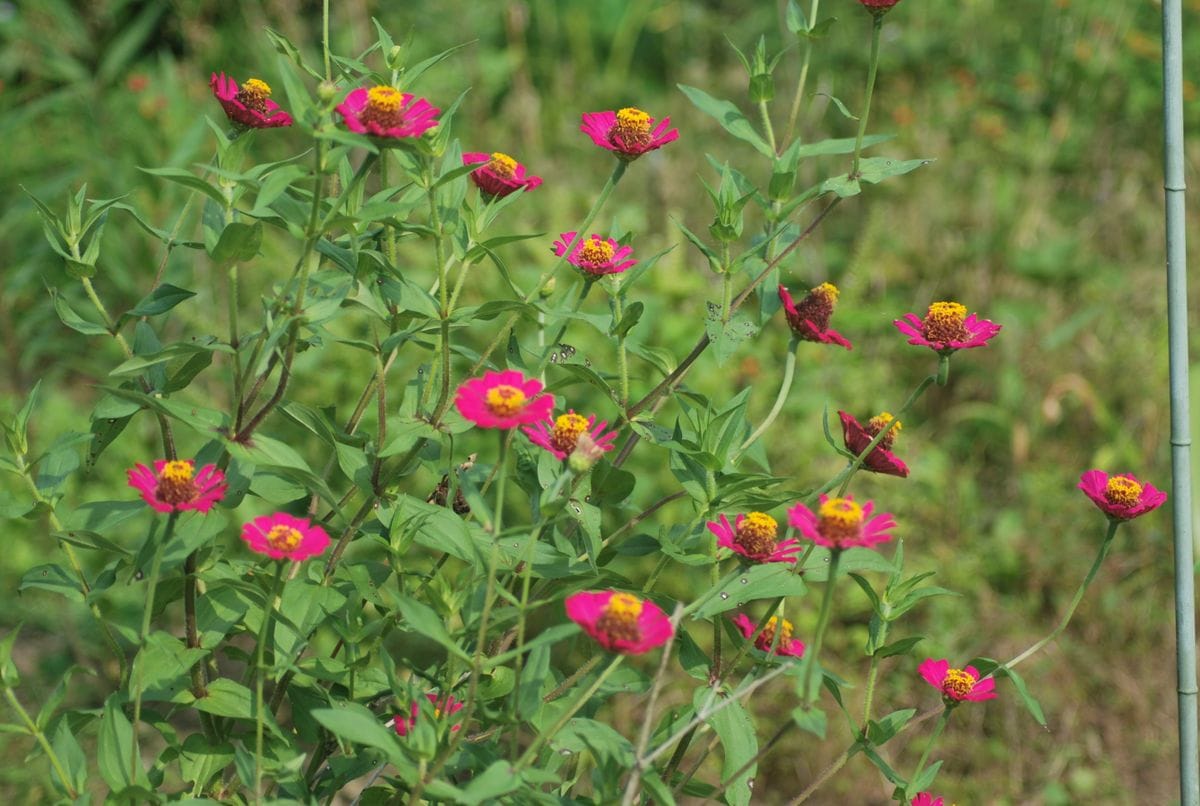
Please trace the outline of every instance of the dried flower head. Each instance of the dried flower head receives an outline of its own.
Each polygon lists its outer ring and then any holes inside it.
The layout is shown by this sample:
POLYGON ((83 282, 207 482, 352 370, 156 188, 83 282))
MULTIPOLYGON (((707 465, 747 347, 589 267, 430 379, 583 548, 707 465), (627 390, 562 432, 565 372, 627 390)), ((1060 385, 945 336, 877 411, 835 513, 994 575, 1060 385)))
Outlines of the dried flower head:
POLYGON ((782 284, 778 286, 779 297, 785 309, 786 320, 793 333, 800 339, 822 343, 839 345, 851 350, 851 343, 839 333, 829 328, 829 321, 835 308, 840 292, 833 284, 825 282, 811 290, 805 298, 796 305, 787 289, 782 284))

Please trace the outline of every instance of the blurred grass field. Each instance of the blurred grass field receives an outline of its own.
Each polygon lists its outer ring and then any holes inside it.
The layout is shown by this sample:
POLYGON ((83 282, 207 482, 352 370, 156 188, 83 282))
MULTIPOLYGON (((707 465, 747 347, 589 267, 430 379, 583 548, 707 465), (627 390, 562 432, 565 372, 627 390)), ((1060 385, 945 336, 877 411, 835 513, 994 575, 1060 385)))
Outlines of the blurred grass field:
MULTIPOLYGON (((854 352, 802 348, 794 392, 770 442, 771 469, 804 485, 824 481, 839 465, 820 435, 822 406, 866 415, 897 406, 932 365, 930 354, 906 346, 889 322, 936 299, 956 299, 1005 326, 991 347, 955 357, 950 386, 925 395, 896 447, 914 471, 909 480, 860 478, 855 495, 878 498, 901 522, 910 568, 937 570, 937 583, 963 593, 922 607, 905 627, 927 637, 917 654, 885 663, 878 712, 931 701, 914 674, 920 657, 1009 657, 1050 630, 1089 565, 1105 524, 1074 486, 1083 469, 1130 471, 1169 488, 1160 152, 1159 5, 1143 0, 905 0, 888 17, 871 130, 896 135, 874 153, 937 161, 844 203, 783 272, 793 290, 831 279, 843 291, 834 326, 855 342, 854 352)), ((651 342, 680 356, 693 344, 718 284, 672 222, 703 232, 712 217, 697 180, 715 181, 706 153, 766 182, 752 149, 732 140, 674 87, 682 82, 746 105, 744 73, 725 37, 745 51, 764 33, 772 51, 780 47, 782 5, 772 2, 687 3, 680 0, 546 0, 393 4, 352 0, 334 5, 334 49, 357 54, 373 40, 372 15, 399 40, 411 31, 414 59, 469 43, 421 81, 421 94, 446 104, 470 86, 454 130, 467 150, 508 150, 546 179, 506 220, 512 230, 548 233, 517 247, 509 262, 544 262, 544 246, 580 219, 612 166, 577 131, 579 113, 631 104, 673 119, 681 140, 628 172, 603 224, 634 232, 642 256, 673 246, 642 287, 650 318, 662 325, 651 342)), ((103 369, 118 363, 118 349, 64 328, 50 305, 47 286, 83 298, 43 239, 32 205, 17 186, 57 205, 83 182, 96 199, 124 194, 157 226, 167 226, 185 197, 136 168, 205 162, 211 154, 209 72, 270 78, 278 73, 266 25, 317 53, 321 3, 298 0, 73 3, 43 0, 0 7, 0 187, 0 410, 14 411, 37 379, 44 379, 34 438, 44 444, 70 429, 85 431, 103 369)), ((936 789, 960 804, 1169 804, 1176 796, 1170 517, 1163 511, 1129 526, 1065 636, 1021 670, 1049 717, 1049 731, 1039 728, 1007 688, 988 707, 959 710, 939 751, 946 760, 936 789)), ((37 702, 71 663, 96 664, 102 659, 86 610, 66 610, 43 592, 16 593, 20 576, 56 552, 43 523, 10 519, 0 569, 0 629, 25 622, 20 651, 24 699, 37 702)), ((810 139, 855 134, 829 98, 860 108, 870 19, 853 0, 826 1, 820 15, 839 18, 816 52, 800 129, 810 139)), ((779 318, 725 367, 703 357, 687 383, 722 398, 753 385, 752 418, 761 419, 773 401, 788 334, 779 318)), ((161 249, 127 220, 110 223, 97 287, 118 308, 140 299, 161 258, 161 249)), ((766 759, 755 784, 756 801, 775 804, 796 795, 844 744, 791 738, 766 759)), ((123 469, 154 446, 149 422, 128 430, 68 496, 122 495, 123 469)), ((849 679, 861 679, 868 607, 847 585, 826 649, 849 679)), ((22 763, 31 741, 0 734, 0 790, 10 802, 41 802, 45 762, 22 763)), ((886 804, 886 782, 859 756, 813 801, 886 804)), ((170 280, 212 299, 219 287, 196 254, 177 249, 166 266, 170 280)), ((766 689, 754 704, 765 737, 794 701, 787 686, 766 689)), ((1200 0, 1186 0, 1185 75, 1200 76, 1200 0)), ((328 384, 297 392, 310 402, 345 401, 357 391, 303 364, 300 372, 328 384)), ((1200 159, 1200 108, 1195 81, 1186 83, 1189 175, 1200 159)), ((180 307, 169 325, 180 333, 218 332, 201 305, 180 307)), ((286 133, 255 143, 256 159, 284 159, 298 143, 286 133)), ((795 47, 782 60, 777 90, 789 102, 799 59, 795 47)), ((630 734, 640 704, 618 702, 618 729, 630 734)), ((1197 204, 1192 204, 1191 266, 1200 266, 1197 204)), ((97 701, 82 676, 70 695, 75 706, 97 701)), ((805 166, 810 181, 845 169, 827 162, 805 166)), ((910 769, 923 744, 915 741, 894 760, 910 769)), ((247 300, 278 277, 248 277, 247 300)), ((207 387, 219 401, 223 384, 215 367, 207 387)), ((682 577, 666 586, 683 595, 689 586, 682 577)), ((634 389, 658 380, 644 370, 634 389)))

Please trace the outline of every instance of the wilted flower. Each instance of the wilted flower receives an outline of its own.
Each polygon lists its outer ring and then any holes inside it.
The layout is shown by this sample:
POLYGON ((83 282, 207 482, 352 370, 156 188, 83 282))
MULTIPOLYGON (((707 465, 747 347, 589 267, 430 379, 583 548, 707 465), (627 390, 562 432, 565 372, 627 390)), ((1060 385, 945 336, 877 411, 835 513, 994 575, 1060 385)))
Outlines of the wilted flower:
MULTIPOLYGON (((764 652, 772 652, 772 643, 776 643, 773 654, 796 657, 802 657, 806 646, 798 639, 792 637, 793 625, 787 620, 772 616, 754 641, 754 646, 764 652), (779 635, 777 642, 775 637, 778 630, 779 635)), ((758 624, 743 613, 739 613, 731 619, 734 624, 747 640, 751 638, 758 624)))
POLYGON ((831 498, 822 493, 817 513, 800 503, 788 511, 790 525, 818 545, 837 550, 858 546, 867 547, 890 540, 893 536, 887 531, 897 526, 891 514, 885 513, 873 516, 873 501, 861 506, 851 497, 831 498))
POLYGON ((923 319, 912 313, 907 314, 900 320, 895 320, 894 325, 902 333, 910 337, 907 342, 912 345, 927 346, 936 351, 945 354, 956 350, 983 346, 998 333, 1002 326, 978 317, 974 312, 968 315, 966 307, 956 302, 941 301, 932 303, 923 319))
MULTIPOLYGON (((622 246, 612 238, 602 239, 598 234, 592 234, 590 238, 581 238, 575 243, 567 257, 567 261, 580 269, 586 274, 595 277, 623 272, 637 263, 633 260, 624 260, 633 252, 630 246, 622 246)), ((563 233, 554 243, 553 251, 559 258, 563 256, 576 237, 576 232, 563 233)))
POLYGON ((423 98, 418 98, 408 93, 402 93, 392 86, 380 85, 369 89, 361 88, 351 91, 337 108, 348 128, 355 132, 379 138, 415 138, 439 124, 437 116, 441 111, 423 98))
POLYGON ((318 525, 314 525, 307 519, 299 518, 280 512, 272 515, 259 517, 243 525, 241 536, 251 550, 274 559, 286 559, 299 561, 321 554, 328 546, 330 540, 326 532, 318 525))
POLYGON ((942 692, 944 702, 949 707, 964 701, 981 701, 996 697, 994 678, 980 679, 980 674, 974 666, 968 666, 963 669, 950 668, 948 659, 936 660, 928 658, 918 667, 918 672, 925 681, 942 692))
POLYGON ((639 654, 644 653, 669 641, 673 635, 673 628, 667 615, 654 603, 631 594, 609 590, 601 592, 579 592, 565 599, 566 614, 603 647, 611 651, 624 654, 639 654))
POLYGON ((654 127, 655 119, 640 109, 628 107, 615 112, 609 111, 583 114, 580 130, 591 137, 596 145, 613 152, 618 158, 628 162, 677 139, 678 129, 668 129, 670 118, 664 118, 654 127))
POLYGON ((806 297, 796 305, 786 287, 781 284, 778 287, 779 298, 784 306, 787 321, 793 333, 800 339, 829 344, 837 344, 851 350, 851 343, 839 333, 829 328, 829 322, 840 293, 835 285, 825 282, 810 291, 806 297))
POLYGON ((794 539, 778 541, 778 521, 763 512, 751 512, 747 514, 739 514, 732 526, 725 515, 721 515, 719 521, 708 522, 707 527, 718 539, 718 546, 730 549, 736 553, 756 563, 773 562, 795 563, 799 552, 799 541, 794 539))
POLYGON ((488 153, 470 152, 462 155, 464 165, 481 164, 481 167, 471 172, 470 177, 483 193, 496 197, 504 197, 518 190, 533 190, 542 184, 541 177, 527 176, 525 166, 506 154, 500 152, 488 153))
MULTIPOLYGON (((434 706, 434 717, 439 718, 454 714, 463 708, 464 704, 451 695, 446 695, 443 701, 436 693, 431 692, 424 695, 434 706)), ((414 700, 410 705, 410 712, 408 717, 401 714, 395 715, 392 720, 392 725, 399 736, 404 737, 415 725, 419 711, 419 704, 414 700)), ((451 733, 460 730, 462 724, 456 724, 450 727, 451 733)))
POLYGON ((553 396, 539 394, 544 387, 538 379, 526 379, 521 372, 514 370, 505 370, 500 372, 488 371, 483 378, 468 380, 459 387, 456 394, 455 405, 462 416, 481 427, 506 429, 549 419, 555 402, 553 396))
POLYGON ((191 510, 207 513, 223 496, 227 488, 223 472, 211 464, 205 466, 196 474, 193 460, 155 460, 153 470, 140 463, 127 471, 128 483, 140 492, 144 500, 155 510, 164 513, 191 510))
POLYGON ((263 80, 251 78, 239 86, 235 80, 222 73, 212 73, 210 80, 210 87, 229 119, 238 125, 249 128, 268 128, 292 126, 293 118, 270 99, 271 89, 263 80))
POLYGON ((589 434, 595 447, 601 451, 611 451, 618 434, 616 430, 603 434, 607 421, 600 421, 598 425, 594 414, 586 418, 569 409, 568 413, 560 415, 551 422, 549 418, 521 428, 532 442, 549 451, 559 460, 566 459, 575 449, 581 435, 589 434))
POLYGON ((1127 520, 1137 517, 1161 506, 1167 499, 1166 493, 1158 490, 1149 483, 1143 484, 1130 474, 1120 474, 1111 476, 1100 470, 1091 470, 1082 474, 1078 487, 1110 518, 1116 520, 1127 520))
MULTIPOLYGON (((839 410, 838 414, 842 424, 845 449, 856 455, 861 454, 875 437, 895 419, 890 413, 884 412, 870 419, 865 427, 847 412, 839 410)), ((902 424, 897 420, 888 432, 865 458, 862 467, 868 471, 902 477, 908 477, 909 470, 905 463, 891 452, 895 437, 901 430, 902 424)))

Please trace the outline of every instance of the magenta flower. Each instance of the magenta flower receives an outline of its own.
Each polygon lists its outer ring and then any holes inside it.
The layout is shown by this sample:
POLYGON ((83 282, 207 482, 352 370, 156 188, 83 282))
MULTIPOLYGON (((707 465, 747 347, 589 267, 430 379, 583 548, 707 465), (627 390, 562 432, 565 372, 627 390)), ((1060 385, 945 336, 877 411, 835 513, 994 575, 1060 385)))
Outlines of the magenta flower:
POLYGON ((798 304, 794 304, 791 295, 781 283, 778 287, 778 295, 785 309, 786 320, 793 333, 800 339, 828 344, 836 344, 852 350, 851 343, 839 333, 829 328, 829 322, 837 302, 840 292, 833 284, 825 282, 810 291, 806 297, 798 304))
POLYGON ((906 314, 902 319, 893 321, 895 326, 902 334, 909 336, 908 344, 926 346, 942 354, 947 354, 956 350, 984 346, 999 332, 1002 326, 978 317, 974 312, 968 315, 966 307, 956 302, 943 301, 931 303, 923 320, 913 313, 906 314))
POLYGON ((269 128, 290 126, 294 123, 291 116, 270 99, 271 89, 264 81, 256 78, 249 79, 243 84, 239 86, 235 80, 222 73, 212 73, 210 80, 210 87, 229 119, 236 124, 248 128, 269 128))
POLYGON ((755 563, 776 562, 795 563, 800 549, 798 539, 778 540, 778 525, 775 519, 761 512, 751 512, 747 514, 739 514, 732 527, 725 515, 721 515, 719 521, 707 522, 707 527, 718 539, 718 547, 727 548, 755 563))
MULTIPOLYGON (((793 626, 789 621, 772 616, 754 641, 754 646, 762 652, 771 652, 777 630, 780 633, 773 654, 796 657, 802 657, 806 646, 798 639, 792 638, 793 626)), ((748 641, 754 633, 757 623, 741 612, 730 619, 748 641)))
POLYGON ((251 550, 277 560, 284 559, 299 561, 321 554, 328 546, 330 540, 326 532, 318 525, 314 525, 307 519, 299 518, 280 512, 269 516, 261 516, 243 525, 241 536, 251 550))
POLYGON ((611 238, 603 239, 598 234, 592 234, 590 238, 580 238, 576 241, 576 232, 561 233, 560 239, 554 242, 553 253, 560 257, 567 253, 567 248, 571 247, 570 253, 567 257, 568 262, 582 270, 586 274, 592 277, 598 277, 608 274, 622 273, 637 263, 633 260, 624 260, 633 252, 631 247, 621 245, 611 238))
MULTIPOLYGON (((944 799, 940 797, 935 798, 928 792, 921 792, 916 795, 911 802, 911 806, 943 806, 944 799)), ((863 0, 864 4, 867 1, 863 0)))
POLYGON ((402 93, 393 87, 381 85, 369 89, 359 88, 351 91, 337 108, 348 128, 355 132, 379 138, 397 139, 418 137, 439 124, 437 116, 441 111, 423 98, 418 98, 408 93, 402 93))
MULTIPOLYGON (((870 419, 865 427, 847 412, 839 410, 838 414, 842 423, 844 443, 847 450, 856 455, 861 454, 880 431, 894 419, 890 413, 884 412, 870 419)), ((897 421, 887 434, 865 458, 862 467, 868 471, 902 477, 908 477, 909 470, 905 463, 891 452, 895 437, 901 429, 901 423, 897 421)))
POLYGON ((1111 476, 1100 470, 1091 470, 1082 474, 1078 487, 1112 520, 1130 520, 1161 506, 1167 499, 1166 493, 1158 490, 1149 483, 1143 484, 1130 474, 1120 474, 1111 476))
MULTIPOLYGON (((900 0, 860 0, 858 1, 873 14, 879 16, 885 13, 900 2, 900 0)), ((940 801, 934 806, 940 806, 940 801)))
POLYGON ((640 109, 629 107, 618 110, 583 114, 580 130, 589 136, 597 146, 613 152, 619 159, 628 162, 677 139, 679 135, 677 129, 668 129, 670 118, 664 118, 654 127, 655 119, 640 109))
POLYGON ((874 508, 873 501, 861 506, 850 496, 843 498, 830 498, 822 493, 816 514, 800 502, 788 512, 790 525, 816 544, 835 550, 858 546, 867 547, 891 540, 892 535, 887 531, 897 526, 891 514, 887 513, 871 516, 874 508))
POLYGON ((949 708, 963 701, 982 701, 996 697, 995 682, 992 678, 981 680, 978 670, 972 666, 968 666, 963 669, 950 668, 947 659, 937 660, 928 657, 918 668, 919 675, 932 686, 942 692, 944 702, 949 708))
POLYGON ((533 190, 542 184, 542 178, 534 176, 526 176, 526 168, 510 156, 500 152, 488 153, 470 152, 462 155, 464 165, 483 164, 481 167, 471 172, 470 177, 483 193, 493 197, 504 197, 518 190, 533 190))
POLYGON ((505 370, 500 372, 488 371, 484 377, 466 381, 457 389, 455 405, 462 416, 483 428, 500 428, 505 429, 549 419, 554 405, 554 396, 539 394, 544 387, 538 379, 527 379, 517 370, 505 370))
MULTIPOLYGON (((434 716, 439 719, 444 716, 453 715, 464 707, 464 703, 458 701, 451 695, 447 695, 444 701, 439 702, 439 697, 436 693, 430 692, 425 695, 434 706, 434 716)), ((392 720, 393 727, 399 736, 404 737, 415 725, 419 711, 419 703, 415 701, 410 704, 410 713, 407 717, 401 714, 395 715, 392 720)), ((450 728, 451 732, 459 731, 462 724, 455 724, 450 728)))
POLYGON ((610 590, 599 592, 579 592, 565 599, 566 614, 605 649, 622 654, 642 654, 669 641, 674 633, 670 620, 656 604, 628 593, 610 590))
POLYGON ((580 435, 588 433, 595 448, 604 452, 611 451, 619 432, 615 430, 603 434, 607 421, 601 421, 597 425, 595 414, 585 418, 570 409, 567 414, 562 414, 551 422, 549 418, 521 428, 533 443, 549 451, 559 460, 564 460, 574 452, 580 435))
POLYGON ((157 511, 165 513, 190 510, 206 513, 222 498, 227 489, 224 473, 212 464, 204 466, 196 475, 193 460, 155 460, 153 470, 140 463, 127 471, 128 485, 138 490, 147 504, 157 511))

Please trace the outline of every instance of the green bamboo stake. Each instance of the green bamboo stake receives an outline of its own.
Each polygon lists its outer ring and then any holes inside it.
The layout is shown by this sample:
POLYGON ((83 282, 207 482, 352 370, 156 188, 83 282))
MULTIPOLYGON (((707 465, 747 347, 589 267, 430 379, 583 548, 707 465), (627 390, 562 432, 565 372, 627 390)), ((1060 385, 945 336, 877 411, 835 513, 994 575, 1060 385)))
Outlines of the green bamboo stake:
POLYGON ((1173 520, 1175 566, 1180 794, 1182 806, 1200 805, 1200 757, 1197 740, 1197 677, 1193 541, 1191 527, 1190 430, 1189 371, 1187 316, 1183 99, 1182 84, 1182 20, 1180 0, 1164 0, 1162 7, 1163 33, 1164 171, 1171 421, 1173 520))

